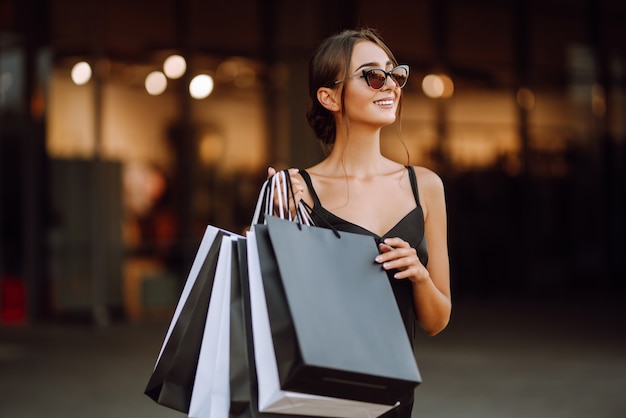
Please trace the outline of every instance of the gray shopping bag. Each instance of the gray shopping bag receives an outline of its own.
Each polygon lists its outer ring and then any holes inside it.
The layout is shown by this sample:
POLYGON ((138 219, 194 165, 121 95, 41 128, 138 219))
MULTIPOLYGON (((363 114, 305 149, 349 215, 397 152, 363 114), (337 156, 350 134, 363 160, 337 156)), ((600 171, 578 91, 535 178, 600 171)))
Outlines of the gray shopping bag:
POLYGON ((385 272, 374 260, 378 252, 374 239, 369 236, 304 225, 268 216, 265 225, 254 225, 254 231, 279 375, 282 390, 381 404, 393 405, 413 391, 421 380, 410 343, 385 272))

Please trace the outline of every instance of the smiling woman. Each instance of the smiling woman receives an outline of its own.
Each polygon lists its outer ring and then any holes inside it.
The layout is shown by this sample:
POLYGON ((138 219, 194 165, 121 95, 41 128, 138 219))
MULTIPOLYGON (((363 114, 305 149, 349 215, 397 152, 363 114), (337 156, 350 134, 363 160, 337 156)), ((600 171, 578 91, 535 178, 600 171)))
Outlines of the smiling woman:
MULTIPOLYGON (((346 31, 326 39, 320 46, 309 65, 309 90, 311 105, 307 118, 320 141, 330 149, 326 159, 305 170, 291 169, 295 200, 305 202, 316 225, 328 225, 338 230, 373 236, 379 246, 380 253, 375 260, 386 271, 409 338, 413 342, 418 325, 429 335, 435 335, 445 328, 449 320, 451 307, 444 190, 440 177, 426 168, 402 164, 385 157, 381 152, 381 128, 395 123, 400 113, 402 90, 408 81, 409 67, 398 63, 392 53, 375 31, 366 30, 346 31)), ((398 406, 383 417, 411 417, 414 393, 407 393, 398 406)), ((268 171, 272 176, 276 171, 271 167, 268 171)))

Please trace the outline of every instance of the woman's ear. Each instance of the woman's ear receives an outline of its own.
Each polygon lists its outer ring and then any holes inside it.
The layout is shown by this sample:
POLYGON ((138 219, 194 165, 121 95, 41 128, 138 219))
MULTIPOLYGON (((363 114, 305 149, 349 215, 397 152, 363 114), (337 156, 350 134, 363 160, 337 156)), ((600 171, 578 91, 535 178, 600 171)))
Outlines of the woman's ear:
POLYGON ((338 93, 339 89, 333 89, 326 87, 322 87, 317 90, 317 98, 321 105, 325 108, 332 112, 340 111, 340 106, 338 101, 339 97, 338 93))

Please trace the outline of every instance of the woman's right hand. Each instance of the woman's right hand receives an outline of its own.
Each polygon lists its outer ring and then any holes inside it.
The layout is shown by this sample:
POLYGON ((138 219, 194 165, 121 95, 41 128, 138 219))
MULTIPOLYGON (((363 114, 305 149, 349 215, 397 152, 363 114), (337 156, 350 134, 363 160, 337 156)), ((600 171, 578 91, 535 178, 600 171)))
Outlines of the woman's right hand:
MULTIPOLYGON (((274 214, 278 216, 279 214, 278 209, 281 202, 283 207, 289 207, 292 219, 296 217, 296 209, 304 194, 304 188, 299 178, 295 176, 299 171, 297 168, 290 168, 288 171, 291 181, 293 192, 293 194, 289 193, 288 202, 280 201, 283 197, 281 193, 279 192, 278 187, 283 187, 282 178, 279 178, 280 186, 275 186, 274 193, 274 214)), ((275 175, 277 171, 272 167, 268 167, 268 179, 275 175)))

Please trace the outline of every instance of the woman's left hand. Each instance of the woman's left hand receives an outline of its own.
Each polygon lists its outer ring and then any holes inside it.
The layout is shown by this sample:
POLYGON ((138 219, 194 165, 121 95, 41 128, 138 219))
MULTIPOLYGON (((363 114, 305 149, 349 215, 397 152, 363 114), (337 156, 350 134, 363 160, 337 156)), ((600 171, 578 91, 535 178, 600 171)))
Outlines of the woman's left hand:
POLYGON ((375 261, 381 264, 384 270, 392 270, 397 268, 398 272, 394 274, 394 278, 399 279, 410 279, 414 284, 430 278, 429 272, 421 262, 417 255, 417 251, 409 245, 409 243, 399 238, 386 238, 379 246, 380 254, 376 257, 375 261))
MULTIPOLYGON (((278 216, 279 214, 278 208, 281 206, 288 207, 292 217, 295 218, 298 204, 302 200, 304 189, 300 181, 295 175, 300 171, 296 168, 290 168, 288 172, 290 179, 293 192, 288 196, 288 202, 282 201, 282 195, 280 191, 284 186, 282 183, 282 179, 279 179, 279 183, 276 187, 274 195, 274 200, 273 204, 274 210, 274 214, 278 216)), ((268 174, 267 178, 269 179, 278 172, 272 167, 268 167, 268 174)))

